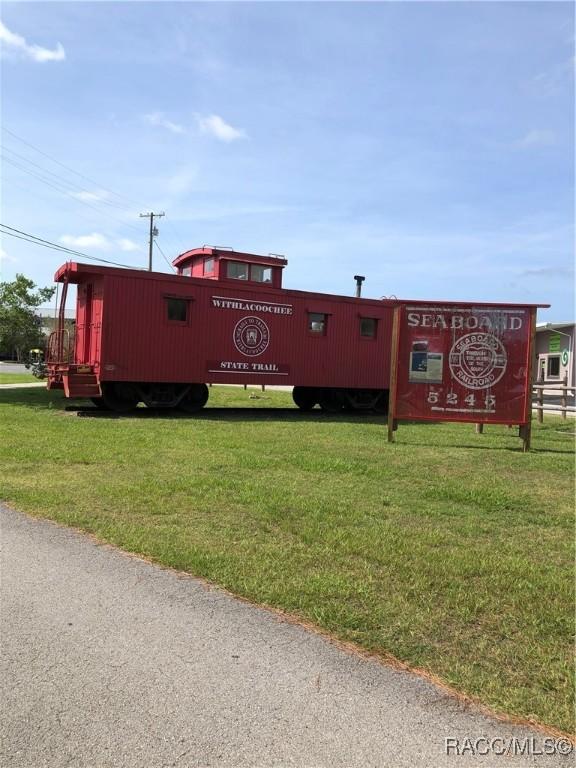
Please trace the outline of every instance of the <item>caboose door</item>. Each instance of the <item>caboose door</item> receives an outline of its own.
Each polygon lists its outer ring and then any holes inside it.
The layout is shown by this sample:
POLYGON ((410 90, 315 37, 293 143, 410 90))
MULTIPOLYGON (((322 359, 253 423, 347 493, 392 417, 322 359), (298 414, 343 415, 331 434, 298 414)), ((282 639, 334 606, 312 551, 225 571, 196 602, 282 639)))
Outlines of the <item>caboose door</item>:
POLYGON ((91 283, 85 283, 78 286, 77 305, 77 315, 76 332, 75 353, 76 362, 86 364, 90 363, 91 340, 92 308, 92 295, 93 287, 91 283))
POLYGON ((75 358, 77 363, 93 365, 97 365, 100 361, 100 353, 102 322, 103 296, 103 285, 101 280, 97 280, 93 283, 85 283, 78 286, 76 327, 75 358))
POLYGON ((101 351, 100 350, 101 345, 102 325, 103 295, 103 282, 100 280, 96 280, 92 287, 91 304, 91 317, 90 346, 89 350, 90 356, 89 363, 97 366, 100 362, 101 351))
MULTIPOLYGON (((94 352, 94 336, 95 332, 94 325, 94 287, 92 283, 83 283, 78 286, 78 295, 76 311, 76 363, 83 363, 87 365, 93 362, 94 352)), ((97 305, 97 316, 98 332, 100 328, 101 301, 99 296, 96 303, 97 305)))

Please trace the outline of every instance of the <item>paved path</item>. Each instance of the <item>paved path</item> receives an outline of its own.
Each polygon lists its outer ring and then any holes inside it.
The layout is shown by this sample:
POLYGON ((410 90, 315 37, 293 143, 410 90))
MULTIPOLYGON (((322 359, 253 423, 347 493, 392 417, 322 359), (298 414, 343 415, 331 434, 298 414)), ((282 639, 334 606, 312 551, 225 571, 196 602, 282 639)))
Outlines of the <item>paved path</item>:
POLYGON ((347 653, 303 628, 280 620, 276 615, 237 600, 190 577, 159 568, 48 522, 38 521, 0 506, 2 541, 2 705, 3 753, 0 763, 4 768, 149 768, 206 766, 332 768, 482 766, 572 766, 571 757, 446 757, 444 739, 534 737, 540 745, 542 735, 488 718, 418 677, 347 653))
POLYGON ((28 382, 26 383, 14 383, 0 384, 0 389, 12 389, 29 388, 42 387, 46 388, 46 382, 28 382))

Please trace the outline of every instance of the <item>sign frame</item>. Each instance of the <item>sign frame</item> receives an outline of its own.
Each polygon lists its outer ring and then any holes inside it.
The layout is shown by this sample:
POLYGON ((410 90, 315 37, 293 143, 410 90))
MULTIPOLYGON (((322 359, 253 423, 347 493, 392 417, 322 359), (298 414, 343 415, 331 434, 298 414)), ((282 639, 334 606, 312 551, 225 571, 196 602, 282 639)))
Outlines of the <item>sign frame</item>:
MULTIPOLYGON (((451 379, 461 388, 471 392, 491 391, 480 377, 476 381, 469 370, 461 374, 457 363, 470 347, 469 356, 473 359, 489 358, 490 386, 498 384, 505 376, 508 359, 502 341, 490 332, 470 334, 471 340, 466 339, 468 328, 458 325, 459 336, 454 331, 454 324, 450 329, 453 341, 449 356, 437 351, 428 355, 428 341, 414 341, 408 329, 407 310, 414 302, 403 301, 395 307, 394 312, 390 364, 390 397, 388 417, 388 442, 394 442, 394 433, 401 421, 436 421, 476 423, 476 432, 482 433, 484 424, 506 424, 510 426, 518 425, 524 453, 529 450, 531 441, 532 384, 535 367, 536 314, 538 305, 501 305, 457 302, 441 302, 449 310, 473 313, 492 312, 510 313, 515 310, 526 317, 528 324, 525 339, 520 338, 514 343, 526 346, 520 369, 523 373, 523 404, 520 414, 516 408, 512 420, 509 413, 498 415, 495 403, 493 410, 488 411, 488 405, 483 409, 435 409, 434 415, 426 416, 410 410, 410 403, 403 402, 404 408, 399 410, 399 374, 404 378, 404 390, 428 384, 429 390, 442 376, 443 366, 449 367, 451 379), (401 355, 403 364, 408 361, 409 371, 401 370, 401 355), (406 342, 411 340, 413 345, 408 350, 406 342), (457 411, 465 411, 465 416, 459 416, 457 411)), ((446 351, 448 342, 441 335, 446 325, 436 332, 436 341, 446 351)), ((439 302, 419 302, 432 309, 438 306, 439 302)), ((506 403, 512 408, 515 399, 511 399, 506 403)))

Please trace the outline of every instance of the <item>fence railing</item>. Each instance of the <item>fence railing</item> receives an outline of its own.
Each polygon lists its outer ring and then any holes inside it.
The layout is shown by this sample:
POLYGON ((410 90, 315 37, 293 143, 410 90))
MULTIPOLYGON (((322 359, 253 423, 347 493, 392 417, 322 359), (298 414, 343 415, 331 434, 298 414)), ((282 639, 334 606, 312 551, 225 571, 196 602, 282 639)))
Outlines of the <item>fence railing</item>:
POLYGON ((568 375, 565 374, 561 384, 554 384, 544 383, 541 379, 533 385, 532 393, 536 396, 536 404, 532 404, 533 409, 537 410, 537 419, 539 423, 543 422, 545 411, 561 412, 561 418, 566 419, 568 413, 576 413, 576 407, 568 404, 568 392, 573 396, 576 392, 576 388, 568 386, 568 375), (560 393, 560 403, 544 403, 545 392, 556 397, 556 393, 560 393))

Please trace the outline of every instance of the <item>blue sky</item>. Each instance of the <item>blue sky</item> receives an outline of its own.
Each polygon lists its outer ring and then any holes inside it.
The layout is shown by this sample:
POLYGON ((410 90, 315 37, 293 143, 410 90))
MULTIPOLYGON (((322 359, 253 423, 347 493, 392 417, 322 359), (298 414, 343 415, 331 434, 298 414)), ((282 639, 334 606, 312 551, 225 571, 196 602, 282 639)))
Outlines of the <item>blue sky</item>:
MULTIPOLYGON (((7 2, 2 11, 3 223, 93 255, 143 267, 147 258, 147 221, 137 215, 150 209, 164 211, 158 243, 169 260, 187 248, 209 244, 288 256, 285 287, 352 294, 354 273, 366 274, 365 296, 552 303, 540 320, 574 320, 574 8, 570 2, 343 2, 333 3, 7 2)), ((3 238, 2 280, 23 272, 40 284, 49 284, 64 255, 7 237, 3 238)), ((169 271, 158 250, 155 267, 169 271)))

